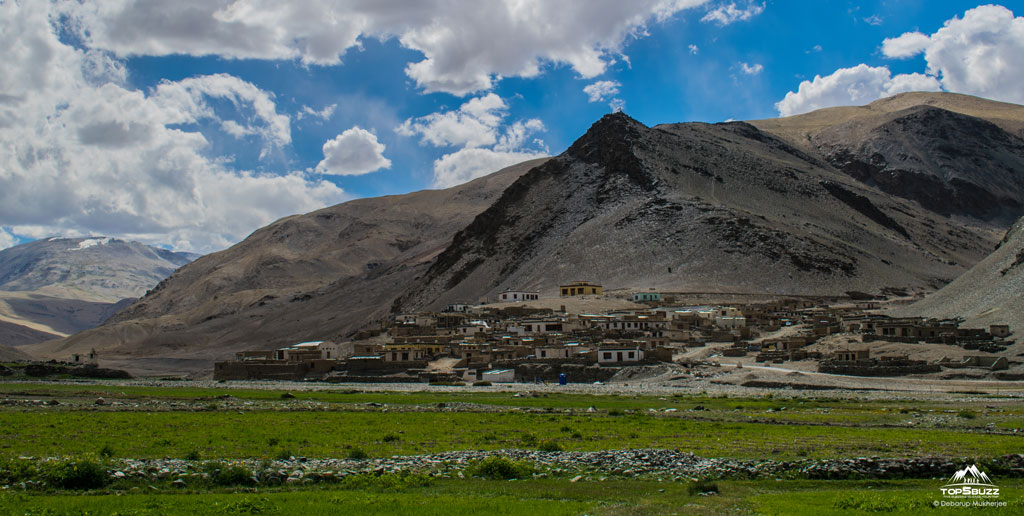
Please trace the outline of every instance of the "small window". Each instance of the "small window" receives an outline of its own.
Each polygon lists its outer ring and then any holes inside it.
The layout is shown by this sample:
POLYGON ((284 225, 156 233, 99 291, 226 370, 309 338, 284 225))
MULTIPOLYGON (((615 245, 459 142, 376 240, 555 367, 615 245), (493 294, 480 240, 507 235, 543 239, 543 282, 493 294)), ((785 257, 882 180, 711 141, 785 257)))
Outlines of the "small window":
POLYGON ((608 352, 607 352, 605 353, 604 354, 604 359, 608 360, 612 359, 612 353, 608 352))

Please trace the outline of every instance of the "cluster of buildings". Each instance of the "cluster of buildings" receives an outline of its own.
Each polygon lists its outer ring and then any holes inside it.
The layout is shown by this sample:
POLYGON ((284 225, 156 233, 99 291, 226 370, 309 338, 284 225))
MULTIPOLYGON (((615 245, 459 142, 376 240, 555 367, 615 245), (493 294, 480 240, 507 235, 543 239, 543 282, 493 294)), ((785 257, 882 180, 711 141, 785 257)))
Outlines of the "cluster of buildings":
MULTIPOLYGON (((642 308, 594 313, 570 314, 563 309, 535 308, 509 303, 540 299, 539 292, 509 290, 498 295, 495 303, 482 305, 452 304, 444 312, 400 314, 373 330, 364 331, 348 342, 319 341, 302 343, 278 349, 237 353, 236 360, 216 363, 214 374, 216 379, 319 379, 343 381, 532 381, 538 364, 554 371, 575 371, 567 381, 587 381, 595 377, 586 368, 610 369, 660 362, 671 362, 675 353, 710 343, 732 343, 720 352, 727 357, 754 355, 756 361, 780 363, 790 360, 817 359, 834 367, 870 367, 870 352, 842 350, 827 357, 805 349, 823 337, 837 333, 859 333, 867 346, 876 341, 937 342, 982 351, 995 351, 1005 346, 1009 328, 994 326, 987 331, 960 328, 956 321, 896 319, 877 314, 867 305, 824 306, 811 299, 784 299, 772 302, 731 306, 670 306, 671 296, 652 291, 632 293, 631 299, 646 306, 642 308), (779 338, 763 338, 767 334, 792 325, 800 329, 779 338)), ((560 297, 604 295, 602 286, 584 282, 575 282, 559 287, 560 297)))

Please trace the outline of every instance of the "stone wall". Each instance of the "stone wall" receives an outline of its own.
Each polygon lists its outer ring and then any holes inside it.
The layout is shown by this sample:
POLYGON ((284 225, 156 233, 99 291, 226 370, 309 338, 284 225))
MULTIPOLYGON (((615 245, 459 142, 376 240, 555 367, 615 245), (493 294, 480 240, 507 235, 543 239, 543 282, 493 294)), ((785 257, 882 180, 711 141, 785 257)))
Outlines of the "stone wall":
POLYGON ((515 378, 517 382, 529 383, 537 379, 549 382, 558 382, 560 373, 566 373, 567 381, 571 383, 592 383, 596 381, 606 381, 616 374, 621 368, 617 367, 605 367, 573 363, 532 363, 520 363, 515 366, 515 378))

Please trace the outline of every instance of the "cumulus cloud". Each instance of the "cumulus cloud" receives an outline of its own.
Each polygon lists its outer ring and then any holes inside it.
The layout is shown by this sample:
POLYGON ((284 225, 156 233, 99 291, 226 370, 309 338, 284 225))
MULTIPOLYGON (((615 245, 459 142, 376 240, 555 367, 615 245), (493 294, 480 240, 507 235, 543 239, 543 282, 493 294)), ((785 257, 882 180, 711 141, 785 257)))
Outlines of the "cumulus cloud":
POLYGON ((434 186, 442 188, 450 187, 493 172, 510 165, 546 155, 547 149, 542 140, 527 141, 533 135, 546 129, 539 119, 520 120, 509 124, 505 121, 508 114, 508 105, 497 95, 493 93, 471 99, 455 110, 434 113, 406 121, 396 128, 396 133, 407 136, 419 136, 421 144, 437 147, 461 147, 434 161, 434 186))
POLYGON ((395 130, 400 134, 407 136, 420 135, 422 143, 427 143, 437 147, 458 145, 456 146, 476 147, 495 144, 498 137, 498 128, 507 111, 507 104, 497 95, 492 93, 484 96, 472 99, 465 103, 457 110, 433 113, 425 116, 407 120, 395 130))
POLYGON ((1017 103, 1024 103, 1024 67, 1019 65, 1024 54, 1024 17, 1015 17, 1012 11, 1000 5, 984 5, 966 11, 962 18, 955 17, 945 22, 944 26, 930 36, 917 32, 910 32, 883 42, 882 51, 889 58, 905 58, 924 53, 928 74, 939 77, 944 90, 1017 103))
POLYGON ((740 70, 743 74, 750 75, 757 75, 761 73, 764 68, 762 64, 756 63, 752 65, 745 62, 739 62, 740 70))
POLYGON ((532 159, 544 156, 544 153, 529 151, 524 152, 516 151, 499 151, 483 148, 465 148, 443 156, 434 162, 434 186, 441 188, 446 188, 467 182, 473 179, 487 175, 506 167, 532 159))
POLYGON ((383 156, 385 145, 378 142, 376 135, 357 126, 345 131, 323 145, 324 159, 316 166, 316 172, 321 174, 336 175, 362 175, 391 166, 391 161, 383 156))
POLYGON ((604 80, 606 81, 598 81, 588 85, 583 88, 584 93, 588 94, 589 102, 597 102, 602 101, 607 97, 618 95, 621 84, 616 81, 604 80))
POLYGON ((945 91, 963 93, 1001 101, 1024 103, 1024 67, 1019 66, 1020 56, 1024 54, 1024 17, 1017 17, 1007 8, 997 5, 984 5, 966 11, 962 18, 955 16, 934 33, 909 32, 883 41, 881 51, 887 57, 897 59, 909 58, 923 53, 927 67, 924 73, 915 73, 892 76, 887 67, 871 67, 865 64, 838 70, 830 75, 801 83, 797 92, 790 92, 775 106, 783 117, 824 107, 869 102, 878 98, 908 91, 945 91))
POLYGON ((713 22, 723 26, 731 24, 740 21, 746 21, 762 13, 766 7, 765 3, 758 4, 751 2, 744 8, 739 8, 736 3, 732 2, 728 4, 723 4, 716 8, 708 11, 701 19, 702 22, 708 23, 713 22))
POLYGON ((644 33, 647 23, 663 21, 681 10, 704 4, 707 0, 567 0, 553 3, 539 0, 481 0, 469 8, 462 2, 447 0, 423 0, 396 6, 389 2, 346 2, 339 0, 312 0, 285 2, 254 0, 177 0, 173 2, 130 0, 121 2, 91 2, 80 5, 69 3, 67 8, 76 21, 75 26, 90 47, 108 50, 120 56, 185 54, 264 59, 298 59, 310 65, 333 65, 339 63, 349 49, 358 48, 363 38, 397 39, 402 46, 422 53, 422 59, 409 63, 405 73, 427 92, 441 91, 461 95, 489 89, 500 76, 536 76, 546 63, 569 65, 584 79, 602 74, 629 39, 644 33))
POLYGON ((926 49, 930 42, 929 36, 919 32, 907 32, 896 38, 887 38, 883 41, 882 48, 882 52, 886 57, 899 59, 912 57, 920 53, 926 49))
POLYGON ((847 105, 862 105, 884 97, 910 91, 937 91, 941 88, 937 79, 923 74, 902 74, 894 76, 887 67, 873 67, 863 64, 854 67, 840 69, 828 76, 816 76, 810 81, 803 81, 796 92, 788 92, 784 99, 774 105, 781 116, 790 116, 828 107, 847 105))
POLYGON ((126 86, 123 66, 115 57, 95 49, 80 49, 62 42, 53 23, 59 18, 49 2, 0 3, 0 48, 4 49, 4 74, 0 75, 0 217, 10 234, 36 238, 53 234, 105 234, 201 252, 214 251, 234 243, 255 229, 285 215, 306 211, 345 200, 345 193, 331 183, 299 173, 275 175, 230 169, 230 157, 211 155, 209 139, 216 132, 230 137, 258 139, 264 153, 290 143, 290 117, 278 112, 272 95, 237 77, 218 74, 162 82, 146 92, 126 86))

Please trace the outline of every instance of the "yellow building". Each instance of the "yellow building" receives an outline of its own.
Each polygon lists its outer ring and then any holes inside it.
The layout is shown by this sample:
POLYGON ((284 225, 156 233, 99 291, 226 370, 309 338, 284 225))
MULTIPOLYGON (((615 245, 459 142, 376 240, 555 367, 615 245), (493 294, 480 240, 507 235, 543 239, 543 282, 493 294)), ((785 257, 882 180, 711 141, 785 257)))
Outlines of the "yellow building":
POLYGON ((564 297, 569 296, 592 295, 600 295, 603 293, 603 289, 601 285, 592 284, 586 281, 576 281, 566 285, 560 285, 560 295, 564 297))

